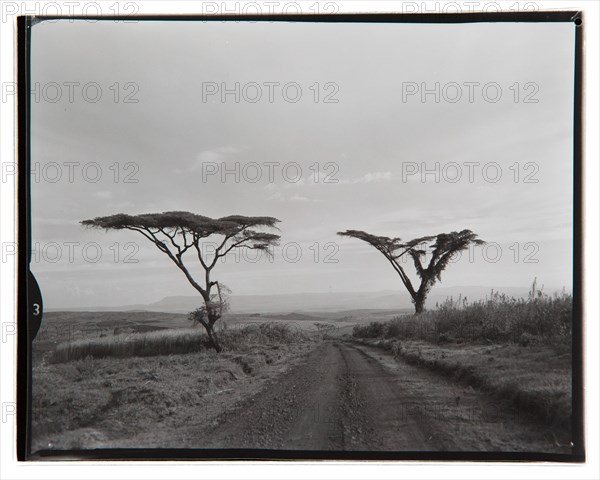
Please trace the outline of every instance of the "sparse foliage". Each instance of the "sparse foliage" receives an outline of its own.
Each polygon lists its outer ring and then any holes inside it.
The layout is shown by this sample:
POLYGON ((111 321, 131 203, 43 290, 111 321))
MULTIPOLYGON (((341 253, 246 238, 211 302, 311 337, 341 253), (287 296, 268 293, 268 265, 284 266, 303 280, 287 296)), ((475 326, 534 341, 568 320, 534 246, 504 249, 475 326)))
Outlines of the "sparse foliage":
POLYGON ((373 246, 385 256, 401 279, 403 284, 409 293, 415 306, 415 313, 420 314, 424 309, 425 301, 431 289, 437 281, 441 281, 441 274, 447 267, 452 258, 456 253, 466 249, 472 244, 479 245, 486 243, 478 238, 476 234, 466 229, 459 232, 443 233, 436 235, 416 238, 405 243, 398 237, 393 238, 373 235, 360 230, 347 230, 343 232, 338 232, 338 235, 359 239, 373 246), (401 262, 405 255, 411 258, 420 281, 418 288, 414 287, 401 262))
POLYGON ((154 244, 160 251, 168 256, 183 273, 188 281, 200 294, 205 306, 189 315, 203 325, 215 350, 222 351, 214 330, 214 325, 226 310, 228 305, 223 296, 225 292, 218 282, 211 280, 211 273, 219 260, 235 249, 245 249, 260 250, 269 253, 269 247, 278 243, 280 235, 260 230, 266 228, 275 228, 279 220, 272 217, 250 217, 234 215, 216 219, 188 212, 174 211, 170 212, 135 215, 119 214, 81 221, 82 226, 107 230, 129 230, 139 233, 154 244), (204 271, 203 281, 199 282, 194 278, 184 261, 184 254, 189 251, 193 252, 204 271), (202 248, 202 242, 213 236, 220 239, 211 259, 202 248), (212 293, 215 286, 218 293, 212 293))

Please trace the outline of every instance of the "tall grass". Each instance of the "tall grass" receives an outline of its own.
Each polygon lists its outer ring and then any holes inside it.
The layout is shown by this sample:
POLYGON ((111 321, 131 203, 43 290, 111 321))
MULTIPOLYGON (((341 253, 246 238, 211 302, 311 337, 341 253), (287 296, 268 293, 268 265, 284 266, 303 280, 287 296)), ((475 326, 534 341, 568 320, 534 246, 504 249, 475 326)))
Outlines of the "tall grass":
POLYGON ((514 343, 525 345, 534 343, 567 345, 570 341, 572 328, 572 295, 564 292, 550 296, 542 292, 534 282, 527 298, 516 298, 492 291, 487 299, 469 303, 465 298, 459 297, 458 301, 449 298, 435 309, 418 315, 409 315, 395 318, 387 322, 375 322, 354 328, 353 336, 359 338, 384 338, 417 339, 435 343, 453 342, 484 343, 514 343))
MULTIPOLYGON (((206 334, 201 328, 188 328, 173 330, 162 330, 145 333, 117 334, 111 337, 77 340, 59 344, 49 358, 50 363, 59 363, 91 357, 98 358, 112 357, 123 358, 192 353, 212 349, 206 334)), ((263 323, 251 325, 234 330, 222 329, 219 333, 219 338, 225 351, 243 351, 256 344, 275 343, 287 344, 300 341, 305 341, 306 337, 300 332, 289 328, 284 324, 275 324, 263 323)))

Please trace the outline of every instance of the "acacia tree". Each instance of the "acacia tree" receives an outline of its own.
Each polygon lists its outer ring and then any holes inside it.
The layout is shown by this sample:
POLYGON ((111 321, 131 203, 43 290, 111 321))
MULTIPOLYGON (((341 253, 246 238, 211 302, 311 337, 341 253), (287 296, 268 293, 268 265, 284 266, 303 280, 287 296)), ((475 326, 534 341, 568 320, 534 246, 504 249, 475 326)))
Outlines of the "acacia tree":
POLYGON ((176 211, 172 212, 135 215, 119 214, 80 221, 83 226, 108 230, 130 230, 139 233, 149 240, 162 252, 168 256, 183 273, 189 282, 200 294, 204 303, 204 307, 196 311, 195 320, 204 326, 212 346, 217 352, 221 352, 221 346, 214 330, 214 326, 225 310, 222 299, 222 289, 218 282, 211 279, 211 274, 219 259, 224 257, 234 249, 244 249, 261 250, 269 253, 269 246, 278 245, 279 235, 258 230, 264 228, 275 228, 279 220, 271 217, 250 217, 235 215, 214 219, 204 216, 187 212, 176 211), (197 282, 184 262, 184 254, 189 250, 194 253, 204 272, 203 279, 197 282), (202 242, 213 236, 218 239, 218 245, 210 257, 203 251, 202 242), (213 287, 217 288, 217 293, 212 293, 213 287))
POLYGON ((479 245, 486 243, 478 238, 476 234, 466 229, 459 232, 443 233, 436 235, 417 238, 407 242, 402 242, 400 238, 393 238, 382 236, 376 236, 359 230, 347 230, 343 232, 338 232, 338 235, 359 239, 371 245, 381 252, 391 264, 400 277, 403 284, 408 291, 415 306, 415 314, 423 312, 427 296, 436 281, 441 281, 441 275, 448 265, 454 254, 468 248, 470 244, 479 245), (405 255, 409 256, 412 260, 420 281, 418 288, 414 287, 401 263, 405 255))

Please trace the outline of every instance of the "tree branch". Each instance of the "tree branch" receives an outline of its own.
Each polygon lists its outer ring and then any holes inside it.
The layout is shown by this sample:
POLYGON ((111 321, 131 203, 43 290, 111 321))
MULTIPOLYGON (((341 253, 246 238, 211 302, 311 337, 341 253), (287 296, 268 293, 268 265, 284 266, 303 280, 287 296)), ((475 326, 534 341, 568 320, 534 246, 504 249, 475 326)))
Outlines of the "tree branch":
POLYGON ((171 259, 184 274, 190 283, 204 298, 207 297, 206 290, 201 287, 194 279, 183 263, 183 261, 172 253, 165 243, 159 240, 156 236, 149 228, 125 227, 126 228, 141 233, 152 242, 171 259), (143 230, 147 231, 151 236, 146 235, 143 230))

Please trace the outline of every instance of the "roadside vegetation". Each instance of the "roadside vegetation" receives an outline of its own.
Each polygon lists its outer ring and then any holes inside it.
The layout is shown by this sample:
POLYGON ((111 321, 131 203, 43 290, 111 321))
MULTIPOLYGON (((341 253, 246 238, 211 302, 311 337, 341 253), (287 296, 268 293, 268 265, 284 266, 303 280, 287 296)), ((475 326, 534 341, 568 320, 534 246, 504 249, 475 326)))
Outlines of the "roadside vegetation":
POLYGON ((399 359, 428 368, 515 403, 520 412, 537 417, 551 424, 569 428, 571 415, 571 350, 572 296, 567 293, 548 295, 542 292, 534 281, 528 298, 513 298, 493 291, 487 299, 470 303, 461 297, 458 301, 449 299, 435 309, 421 314, 398 317, 386 322, 374 322, 353 327, 353 338, 359 343, 383 348, 399 359))
MULTIPOLYGON (((82 339, 59 344, 49 357, 50 363, 59 363, 89 358, 105 358, 110 357, 123 358, 183 354, 206 351, 212 347, 212 343, 206 332, 198 328, 185 328, 183 329, 171 329, 142 333, 117 334, 109 336, 87 339, 82 339)), ((232 329, 222 328, 219 333, 222 351, 246 351, 258 345, 283 344, 297 343, 308 340, 307 336, 295 328, 279 323, 254 323, 240 328, 232 329)))
POLYGON ((281 323, 257 323, 233 328, 223 328, 219 333, 223 351, 216 353, 202 328, 166 329, 142 333, 119 333, 93 338, 62 342, 42 355, 37 365, 33 369, 33 397, 32 416, 33 450, 52 449, 151 447, 189 447, 197 444, 198 439, 181 433, 183 427, 195 424, 202 426, 209 425, 243 399, 258 392, 272 379, 301 361, 316 345, 314 339, 300 330, 281 323))
POLYGON ((353 336, 357 338, 378 338, 408 340, 421 340, 437 344, 446 343, 473 343, 477 344, 506 343, 514 343, 524 346, 533 344, 571 347, 572 295, 564 292, 550 296, 542 292, 534 282, 528 298, 515 298, 493 291, 487 299, 469 303, 466 298, 461 297, 457 300, 449 298, 435 309, 418 315, 408 315, 395 318, 387 322, 373 322, 366 325, 356 325, 353 330, 353 336))

